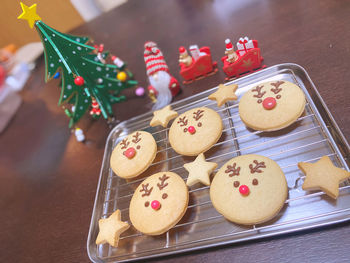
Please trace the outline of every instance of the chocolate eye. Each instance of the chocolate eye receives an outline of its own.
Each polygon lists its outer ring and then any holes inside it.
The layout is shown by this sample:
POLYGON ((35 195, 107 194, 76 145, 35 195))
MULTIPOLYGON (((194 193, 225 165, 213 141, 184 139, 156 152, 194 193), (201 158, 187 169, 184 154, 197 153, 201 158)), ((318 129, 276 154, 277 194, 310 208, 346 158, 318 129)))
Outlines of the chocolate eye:
POLYGON ((168 196, 165 192, 162 196, 163 199, 166 199, 168 196))
POLYGON ((257 103, 262 103, 262 99, 258 99, 257 103))
POLYGON ((144 207, 148 207, 149 205, 149 201, 146 201, 144 205, 146 206, 144 207))
POLYGON ((139 145, 137 145, 136 149, 140 149, 142 147, 139 145))
POLYGON ((252 182, 253 185, 258 185, 258 180, 257 179, 253 179, 252 182))
POLYGON ((188 129, 186 128, 185 127, 183 131, 186 132, 187 132, 188 129))
POLYGON ((200 122, 196 125, 199 127, 203 126, 202 125, 202 123, 200 122))
POLYGON ((239 181, 234 181, 234 186, 235 188, 239 187, 240 183, 239 181))
POLYGON ((280 99, 281 97, 281 95, 277 95, 276 98, 276 99, 280 99))

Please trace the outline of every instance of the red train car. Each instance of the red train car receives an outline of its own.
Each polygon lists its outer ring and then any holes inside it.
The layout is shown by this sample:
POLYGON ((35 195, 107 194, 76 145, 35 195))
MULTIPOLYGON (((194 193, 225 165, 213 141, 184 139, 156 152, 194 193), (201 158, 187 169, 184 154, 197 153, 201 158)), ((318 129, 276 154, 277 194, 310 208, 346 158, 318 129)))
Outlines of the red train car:
POLYGON ((253 71, 266 66, 262 66, 263 57, 261 56, 261 52, 259 47, 258 49, 258 41, 254 40, 252 40, 254 47, 254 48, 247 49, 245 53, 242 55, 239 54, 239 51, 235 51, 238 56, 238 59, 234 62, 230 63, 226 61, 227 57, 227 56, 222 57, 221 59, 224 64, 223 69, 223 70, 227 76, 226 80, 236 77, 236 78, 242 75, 253 71))
POLYGON ((217 66, 217 62, 212 62, 211 52, 209 47, 201 47, 199 50, 201 54, 201 56, 196 60, 195 61, 192 57, 192 63, 190 66, 186 66, 184 63, 180 63, 180 74, 183 78, 184 79, 183 83, 186 84, 190 83, 194 81, 205 77, 216 73, 218 71, 217 66))

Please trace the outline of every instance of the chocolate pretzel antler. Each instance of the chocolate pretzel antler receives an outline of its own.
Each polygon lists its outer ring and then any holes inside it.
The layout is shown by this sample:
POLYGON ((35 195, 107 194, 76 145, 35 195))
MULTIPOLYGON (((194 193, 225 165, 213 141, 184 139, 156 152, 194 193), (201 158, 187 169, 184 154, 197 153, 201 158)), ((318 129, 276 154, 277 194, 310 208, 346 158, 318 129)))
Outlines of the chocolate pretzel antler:
POLYGON ((274 83, 272 83, 270 84, 276 88, 271 88, 270 90, 276 94, 278 93, 283 89, 278 87, 284 83, 286 82, 283 81, 278 81, 274 83))
POLYGON ((250 171, 252 174, 256 172, 259 173, 260 173, 263 171, 258 168, 266 168, 266 166, 264 162, 260 162, 260 163, 256 160, 255 160, 252 162, 256 165, 254 167, 253 164, 251 164, 249 165, 250 171))
POLYGON ((188 122, 188 119, 187 121, 186 116, 183 116, 181 119, 180 117, 177 123, 180 123, 181 128, 182 126, 186 126, 188 122))
POLYGON ((137 131, 135 135, 133 135, 134 140, 133 138, 132 141, 132 142, 137 143, 140 141, 141 141, 140 135, 142 134, 138 132, 137 131))
POLYGON ((256 88, 251 90, 253 91, 251 92, 257 92, 257 94, 255 95, 253 95, 253 97, 260 98, 262 98, 266 92, 266 91, 261 92, 261 89, 265 86, 261 85, 263 86, 256 86, 256 88))
POLYGON ((142 189, 140 189, 140 192, 144 192, 142 195, 142 197, 147 196, 149 196, 151 193, 153 189, 153 188, 152 186, 149 190, 148 188, 149 184, 147 183, 148 184, 143 185, 145 184, 142 184, 142 189))
POLYGON ((198 110, 195 112, 193 112, 193 117, 197 122, 202 116, 203 118, 203 114, 201 114, 205 111, 203 110, 198 110))
POLYGON ((229 175, 230 177, 234 176, 238 176, 240 172, 241 167, 237 167, 236 169, 236 163, 233 163, 232 167, 231 165, 227 165, 227 170, 226 168, 225 173, 230 173, 229 175))
POLYGON ((170 177, 166 176, 166 174, 162 174, 164 175, 161 177, 159 177, 159 179, 161 182, 162 183, 157 183, 157 185, 159 188, 159 190, 161 190, 167 186, 169 184, 164 182, 170 177))
POLYGON ((123 139, 120 143, 122 147, 120 148, 122 149, 126 149, 128 147, 129 143, 126 137, 125 139, 123 139))

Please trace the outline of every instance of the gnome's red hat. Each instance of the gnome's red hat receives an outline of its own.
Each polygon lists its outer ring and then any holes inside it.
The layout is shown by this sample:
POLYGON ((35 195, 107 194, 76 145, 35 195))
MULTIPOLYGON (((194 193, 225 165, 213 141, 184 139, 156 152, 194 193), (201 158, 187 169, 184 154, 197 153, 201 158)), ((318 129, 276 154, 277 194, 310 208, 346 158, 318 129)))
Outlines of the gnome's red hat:
POLYGON ((151 41, 149 41, 144 44, 145 51, 144 52, 144 60, 146 65, 147 75, 150 76, 154 74, 159 71, 164 71, 169 72, 168 67, 165 61, 162 53, 158 48, 156 43, 151 41))

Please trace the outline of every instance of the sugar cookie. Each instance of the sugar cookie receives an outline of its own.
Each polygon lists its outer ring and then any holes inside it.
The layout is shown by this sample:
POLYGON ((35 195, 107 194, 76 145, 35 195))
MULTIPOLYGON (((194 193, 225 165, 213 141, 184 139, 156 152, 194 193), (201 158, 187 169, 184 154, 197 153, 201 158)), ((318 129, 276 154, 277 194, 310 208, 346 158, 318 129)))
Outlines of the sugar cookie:
POLYGON ((337 199, 339 192, 339 184, 345 180, 350 177, 350 172, 344 170, 335 166, 334 166, 332 162, 328 156, 323 156, 320 160, 315 163, 300 162, 298 165, 299 169, 306 175, 306 177, 302 186, 302 190, 311 190, 320 189, 326 193, 326 194, 334 199, 337 199))
POLYGON ((120 210, 116 210, 113 214, 111 214, 108 218, 99 220, 99 233, 96 240, 96 244, 101 244, 108 243, 112 246, 117 247, 118 245, 119 240, 119 236, 130 227, 128 223, 124 222, 121 221, 121 215, 120 210))
POLYGON ((277 163, 267 157, 251 154, 233 158, 221 167, 215 176, 210 187, 210 197, 214 207, 220 213, 228 220, 236 223, 249 225, 262 223, 276 216, 284 204, 288 194, 286 180, 283 172, 277 163))
POLYGON ((295 122, 303 112, 305 107, 305 96, 302 90, 296 85, 287 81, 274 81, 260 84, 245 93, 240 100, 239 105, 239 111, 240 117, 246 126, 256 130, 269 131, 279 130, 288 126, 295 122))
POLYGON ((129 135, 120 142, 114 149, 111 156, 110 163, 112 169, 115 174, 122 178, 132 178, 137 176, 146 170, 153 161, 156 155, 157 150, 157 146, 155 141, 153 137, 150 133, 143 131, 136 131, 129 135))
POLYGON ((197 158, 192 162, 184 164, 184 167, 189 173, 186 183, 189 187, 197 183, 201 183, 205 185, 210 185, 210 174, 216 169, 217 165, 217 163, 211 162, 207 162, 203 153, 202 153, 197 156, 197 158))
POLYGON ((172 147, 177 153, 188 156, 195 156, 210 149, 219 139, 222 133, 223 124, 220 115, 213 110, 205 107, 198 107, 185 112, 177 117, 172 124, 169 131, 169 141, 172 147))
POLYGON ((168 124, 168 122, 178 116, 178 114, 177 112, 172 110, 170 105, 167 106, 159 110, 153 112, 153 116, 154 115, 150 123, 150 126, 154 127, 159 125, 165 128, 168 124))
POLYGON ((225 103, 228 101, 235 100, 237 100, 237 97, 235 93, 238 87, 238 85, 236 84, 232 84, 228 85, 220 84, 217 91, 216 91, 208 96, 208 99, 217 101, 217 106, 220 107, 225 103))
POLYGON ((182 178, 176 174, 171 172, 159 172, 145 179, 136 189, 131 200, 129 210, 129 217, 134 227, 141 232, 148 235, 158 235, 163 233, 175 226, 185 213, 188 205, 189 193, 186 185, 182 178))

